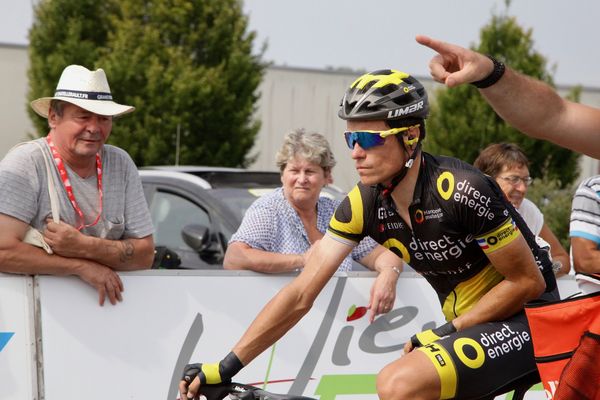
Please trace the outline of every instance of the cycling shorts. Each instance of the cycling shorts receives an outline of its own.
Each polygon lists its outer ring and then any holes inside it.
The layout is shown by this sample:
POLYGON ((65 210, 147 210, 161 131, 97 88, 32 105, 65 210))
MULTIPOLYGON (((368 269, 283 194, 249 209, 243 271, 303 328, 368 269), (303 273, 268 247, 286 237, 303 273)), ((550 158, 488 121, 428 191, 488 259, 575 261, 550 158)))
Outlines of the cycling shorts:
MULTIPOLYGON (((533 376, 537 377, 537 370, 534 357, 532 339, 528 323, 523 310, 510 318, 502 321, 484 323, 452 334, 428 345, 415 349, 424 353, 434 365, 439 374, 441 385, 441 399, 459 398, 464 399, 473 399, 484 398, 503 389, 512 390, 525 378, 533 376)), ((545 300, 558 299, 557 290, 544 294, 545 300)))

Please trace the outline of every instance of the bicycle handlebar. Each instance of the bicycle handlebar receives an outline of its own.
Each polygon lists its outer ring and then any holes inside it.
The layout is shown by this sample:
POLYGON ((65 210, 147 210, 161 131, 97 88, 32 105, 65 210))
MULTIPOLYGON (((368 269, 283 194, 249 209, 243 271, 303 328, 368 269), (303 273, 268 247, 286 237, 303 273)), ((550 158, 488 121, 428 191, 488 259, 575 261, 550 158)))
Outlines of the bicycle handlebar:
POLYGON ((282 394, 277 394, 271 393, 253 386, 233 382, 214 385, 203 385, 200 389, 200 394, 205 396, 207 400, 221 400, 228 396, 233 400, 316 400, 312 398, 301 396, 282 394))

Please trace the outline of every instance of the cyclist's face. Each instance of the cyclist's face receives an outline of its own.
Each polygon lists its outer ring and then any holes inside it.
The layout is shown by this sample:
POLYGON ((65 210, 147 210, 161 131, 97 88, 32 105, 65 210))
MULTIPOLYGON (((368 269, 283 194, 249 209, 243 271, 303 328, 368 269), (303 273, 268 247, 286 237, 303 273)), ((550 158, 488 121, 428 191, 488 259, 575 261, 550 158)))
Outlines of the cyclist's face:
MULTIPOLYGON (((406 160, 406 154, 396 135, 386 137, 382 145, 374 146, 364 150, 356 141, 351 154, 352 158, 355 162, 355 167, 363 184, 370 185, 381 183, 386 183, 401 170, 406 160)), ((391 128, 383 121, 347 121, 347 131, 359 131, 363 130, 376 131, 385 131, 391 128)))
POLYGON ((504 166, 501 171, 495 179, 507 197, 514 207, 519 208, 526 195, 528 188, 524 180, 529 177, 529 171, 527 166, 520 166, 510 167, 504 166), (514 176, 522 179, 517 179, 517 183, 512 183, 511 180, 515 180, 514 176))
POLYGON ((288 161, 282 173, 281 178, 286 199, 296 208, 310 207, 314 209, 319 197, 321 189, 330 182, 330 175, 319 165, 298 156, 288 161))

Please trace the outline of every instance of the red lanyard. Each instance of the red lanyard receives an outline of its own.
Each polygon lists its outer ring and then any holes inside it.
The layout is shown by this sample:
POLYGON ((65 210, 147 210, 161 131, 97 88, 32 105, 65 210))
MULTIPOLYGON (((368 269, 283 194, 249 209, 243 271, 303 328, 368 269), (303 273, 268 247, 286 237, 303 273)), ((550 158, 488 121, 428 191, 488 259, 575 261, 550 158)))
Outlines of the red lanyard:
POLYGON ((63 161, 60 155, 53 144, 50 134, 46 138, 52 154, 52 155, 67 194, 75 211, 82 221, 80 225, 77 229, 79 230, 96 225, 99 221, 102 213, 103 207, 102 175, 102 161, 100 156, 97 152, 96 157, 97 181, 99 197, 99 212, 93 223, 86 225, 84 215, 81 209, 77 204, 69 178, 63 161))

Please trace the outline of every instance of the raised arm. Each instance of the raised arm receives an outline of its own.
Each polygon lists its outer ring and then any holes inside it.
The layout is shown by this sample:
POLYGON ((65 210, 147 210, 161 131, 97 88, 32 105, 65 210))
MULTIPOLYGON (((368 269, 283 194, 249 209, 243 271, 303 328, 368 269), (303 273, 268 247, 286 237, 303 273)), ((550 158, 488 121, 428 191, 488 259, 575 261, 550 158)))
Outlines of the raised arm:
MULTIPOLYGON (((532 137, 551 141, 556 144, 600 159, 600 109, 572 102, 561 98, 552 87, 541 81, 526 76, 506 67, 504 75, 494 84, 479 91, 499 115, 515 128, 532 137)), ((494 68, 492 61, 486 56, 471 50, 422 35, 417 35, 416 39, 419 43, 432 49, 438 53, 431 60, 429 66, 432 77, 437 81, 451 87, 479 81, 489 76, 494 68)))

